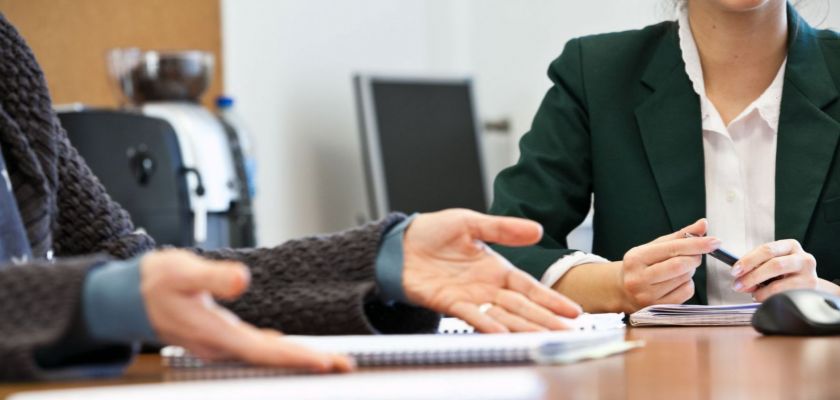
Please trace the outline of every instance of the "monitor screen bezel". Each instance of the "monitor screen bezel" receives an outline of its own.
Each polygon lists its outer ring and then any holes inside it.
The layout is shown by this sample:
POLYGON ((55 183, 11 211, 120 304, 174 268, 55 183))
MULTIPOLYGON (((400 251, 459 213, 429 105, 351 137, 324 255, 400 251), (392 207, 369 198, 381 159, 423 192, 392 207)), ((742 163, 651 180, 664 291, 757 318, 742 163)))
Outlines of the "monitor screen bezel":
POLYGON ((373 86, 377 83, 413 84, 438 84, 461 85, 466 86, 473 120, 473 134, 477 156, 479 173, 481 178, 480 185, 484 202, 485 209, 489 208, 490 200, 486 175, 481 125, 478 115, 473 81, 472 77, 457 75, 443 76, 384 74, 357 74, 353 77, 361 141, 362 153, 367 191, 369 213, 370 220, 377 220, 385 217, 390 211, 390 206, 387 194, 388 189, 383 162, 382 151, 373 95, 373 86))

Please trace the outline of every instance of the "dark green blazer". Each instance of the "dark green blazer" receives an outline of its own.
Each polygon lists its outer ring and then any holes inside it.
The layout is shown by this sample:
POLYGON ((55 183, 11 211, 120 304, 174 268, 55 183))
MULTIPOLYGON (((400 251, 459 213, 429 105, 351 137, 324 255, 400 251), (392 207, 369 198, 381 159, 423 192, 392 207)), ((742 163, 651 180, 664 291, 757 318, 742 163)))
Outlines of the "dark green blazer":
MULTIPOLYGON (((679 229, 705 216, 704 164, 700 102, 684 69, 675 22, 665 22, 638 30, 572 39, 548 70, 553 84, 537 112, 531 130, 520 141, 521 157, 517 164, 501 172, 495 181, 492 213, 533 219, 543 224, 545 232, 542 242, 530 248, 496 248, 519 267, 539 278, 553 262, 574 250, 567 249, 566 236, 585 219, 594 193, 594 222, 593 253, 618 261, 629 249, 679 229)), ((840 278, 840 162, 837 155, 840 126, 840 104, 837 100, 840 75, 840 38, 836 32, 813 29, 789 6, 789 45, 777 141, 776 174, 775 237, 797 239, 818 260, 818 276, 831 281, 840 278)), ((695 274, 696 294, 692 302, 706 303, 705 262, 695 274)))

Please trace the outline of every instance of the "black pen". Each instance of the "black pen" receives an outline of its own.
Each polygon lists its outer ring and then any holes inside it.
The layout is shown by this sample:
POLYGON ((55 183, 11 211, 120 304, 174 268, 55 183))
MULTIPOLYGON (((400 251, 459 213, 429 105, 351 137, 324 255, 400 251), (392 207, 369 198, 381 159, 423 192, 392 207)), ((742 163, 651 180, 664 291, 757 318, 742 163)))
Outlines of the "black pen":
MULTIPOLYGON (((727 251, 720 248, 716 250, 709 253, 708 254, 714 258, 730 266, 734 266, 734 264, 738 262, 739 259, 727 251)), ((764 287, 772 282, 782 278, 782 276, 776 276, 765 281, 757 285, 758 288, 764 287)), ((699 236, 688 233, 684 233, 686 238, 698 237, 699 236)))
MULTIPOLYGON (((739 259, 727 251, 720 248, 707 254, 712 257, 732 267, 739 259)), ((685 233, 685 237, 688 238, 699 237, 690 233, 685 233)))

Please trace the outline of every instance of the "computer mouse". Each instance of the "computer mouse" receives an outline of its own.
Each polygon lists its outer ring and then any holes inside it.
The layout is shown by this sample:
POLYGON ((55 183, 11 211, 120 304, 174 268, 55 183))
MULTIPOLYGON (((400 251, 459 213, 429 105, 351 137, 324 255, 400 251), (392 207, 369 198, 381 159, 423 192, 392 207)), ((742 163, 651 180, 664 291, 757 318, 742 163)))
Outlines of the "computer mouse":
POLYGON ((806 289, 799 289, 779 293, 770 297, 763 302, 756 311, 752 319, 753 328, 766 335, 789 335, 806 336, 829 335, 840 335, 840 297, 816 290, 806 289))

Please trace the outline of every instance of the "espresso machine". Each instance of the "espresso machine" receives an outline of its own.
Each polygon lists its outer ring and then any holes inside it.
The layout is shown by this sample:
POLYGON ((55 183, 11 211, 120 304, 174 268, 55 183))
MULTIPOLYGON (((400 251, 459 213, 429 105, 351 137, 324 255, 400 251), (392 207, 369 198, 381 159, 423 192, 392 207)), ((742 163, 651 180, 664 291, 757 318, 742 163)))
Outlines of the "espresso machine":
POLYGON ((195 246, 207 249, 226 247, 253 247, 256 243, 251 191, 247 188, 247 182, 236 130, 198 102, 209 84, 213 68, 213 55, 199 51, 160 52, 135 49, 117 49, 108 54, 109 70, 124 104, 119 109, 95 109, 80 107, 59 110, 59 117, 71 141, 114 199, 126 209, 137 227, 152 236, 159 245, 195 246))

